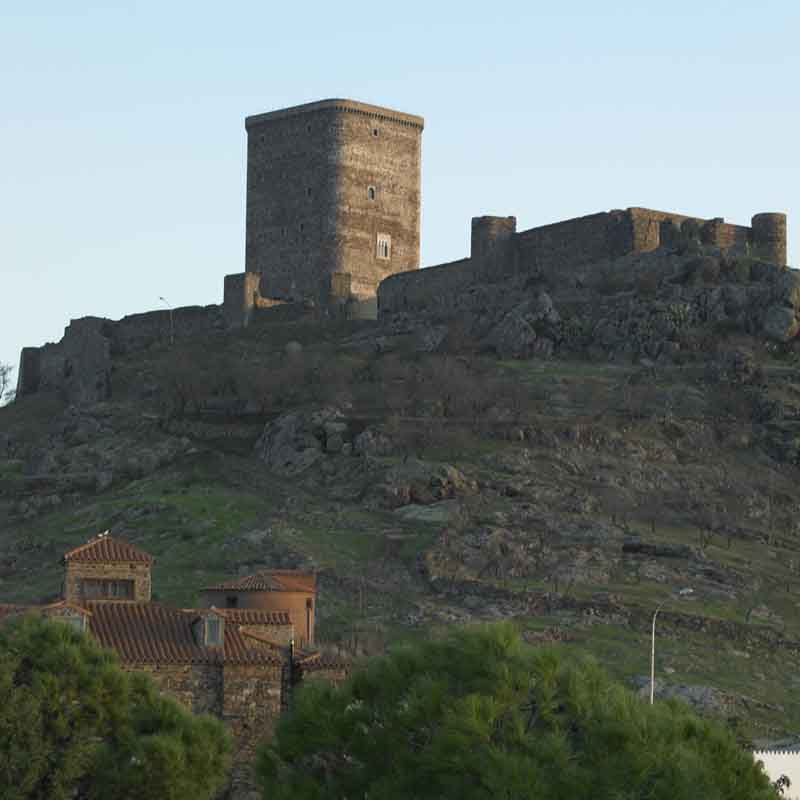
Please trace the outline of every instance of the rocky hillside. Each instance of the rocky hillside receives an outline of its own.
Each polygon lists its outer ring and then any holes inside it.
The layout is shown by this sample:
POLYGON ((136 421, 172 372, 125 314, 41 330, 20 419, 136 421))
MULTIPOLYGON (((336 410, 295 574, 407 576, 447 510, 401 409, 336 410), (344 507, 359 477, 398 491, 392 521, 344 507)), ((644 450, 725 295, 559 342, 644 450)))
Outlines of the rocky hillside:
POLYGON ((455 622, 514 618, 531 641, 555 641, 596 655, 613 674, 641 687, 649 668, 649 628, 653 610, 662 602, 657 663, 659 693, 678 696, 737 725, 743 737, 773 740, 800 733, 800 706, 795 687, 800 659, 800 509, 795 488, 800 477, 800 373, 797 366, 796 275, 749 259, 727 262, 714 252, 685 252, 603 264, 559 287, 531 278, 490 295, 477 288, 457 316, 398 317, 385 324, 308 321, 266 325, 170 347, 168 340, 114 359, 109 400, 78 406, 52 395, 36 395, 0 410, 0 601, 40 601, 59 593, 61 552, 108 527, 156 555, 156 599, 189 605, 203 585, 267 565, 308 567, 320 572, 320 635, 332 646, 359 655, 379 651, 391 641, 455 622))

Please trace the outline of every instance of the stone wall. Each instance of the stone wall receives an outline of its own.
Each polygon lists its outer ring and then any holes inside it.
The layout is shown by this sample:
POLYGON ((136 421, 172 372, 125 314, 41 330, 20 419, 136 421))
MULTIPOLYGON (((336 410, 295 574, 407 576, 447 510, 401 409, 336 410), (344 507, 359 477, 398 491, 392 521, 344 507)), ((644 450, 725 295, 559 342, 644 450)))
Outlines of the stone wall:
POLYGON ((222 306, 211 305, 203 307, 193 306, 161 310, 127 316, 118 321, 97 317, 86 317, 71 321, 59 342, 46 344, 38 348, 28 347, 22 350, 17 389, 19 398, 39 392, 59 392, 70 403, 92 403, 108 399, 112 393, 111 372, 112 358, 159 344, 166 346, 172 341, 191 339, 224 332, 226 327, 222 306))
POLYGON ((261 295, 281 299, 326 302, 333 273, 350 273, 353 294, 360 298, 374 296, 380 280, 393 273, 415 269, 419 266, 421 118, 346 100, 328 100, 250 117, 246 121, 248 140, 246 230, 246 272, 261 274, 261 295), (392 237, 389 258, 380 258, 377 247, 378 233, 392 237))
POLYGON ((781 267, 786 267, 786 217, 781 214, 759 214, 753 217, 753 228, 726 223, 720 218, 708 220, 633 206, 625 210, 612 210, 547 225, 516 233, 514 217, 480 217, 472 219, 472 244, 470 258, 451 263, 391 276, 380 284, 378 292, 378 315, 384 318, 393 314, 416 313, 446 315, 465 308, 479 308, 482 303, 492 303, 486 287, 514 277, 531 275, 568 286, 575 269, 633 254, 650 252, 664 246, 673 246, 690 232, 703 243, 727 251, 749 252, 772 261, 781 267))
POLYGON ((125 563, 115 564, 91 563, 67 561, 64 582, 64 599, 68 602, 81 605, 84 600, 81 585, 82 579, 132 580, 134 584, 134 595, 131 602, 149 602, 151 598, 151 571, 149 566, 145 564, 131 564, 125 563))
POLYGON ((145 673, 154 681, 161 691, 178 701, 187 709, 196 714, 210 714, 222 718, 224 703, 223 695, 224 687, 222 667, 211 664, 143 664, 141 665, 123 665, 127 671, 145 673))

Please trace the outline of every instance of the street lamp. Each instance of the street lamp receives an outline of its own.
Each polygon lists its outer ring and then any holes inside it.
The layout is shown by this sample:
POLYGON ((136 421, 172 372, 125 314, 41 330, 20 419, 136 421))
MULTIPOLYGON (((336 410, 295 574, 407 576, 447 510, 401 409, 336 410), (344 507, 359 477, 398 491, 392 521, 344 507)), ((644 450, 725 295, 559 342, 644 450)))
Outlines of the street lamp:
MULTIPOLYGON (((650 683, 650 705, 654 705, 654 691, 655 669, 655 630, 657 617, 661 609, 669 602, 670 598, 665 598, 658 606, 653 614, 652 623, 651 646, 651 660, 650 683)), ((687 587, 682 589, 678 592, 679 597, 685 597, 694 593, 692 588, 687 587)))
POLYGON ((173 310, 171 306, 166 299, 162 296, 158 297, 167 307, 169 312, 170 328, 170 346, 174 345, 174 329, 173 310))

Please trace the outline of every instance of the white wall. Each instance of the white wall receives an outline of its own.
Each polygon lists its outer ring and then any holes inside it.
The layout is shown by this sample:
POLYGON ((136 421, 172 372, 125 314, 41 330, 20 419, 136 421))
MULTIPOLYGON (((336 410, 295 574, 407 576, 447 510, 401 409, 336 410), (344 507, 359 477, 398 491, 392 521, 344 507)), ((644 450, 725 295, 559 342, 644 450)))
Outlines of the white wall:
POLYGON ((753 756, 756 761, 762 761, 766 772, 772 781, 777 780, 781 775, 785 775, 791 780, 791 785, 784 795, 785 800, 800 800, 800 750, 769 750, 765 751, 754 751, 753 756))

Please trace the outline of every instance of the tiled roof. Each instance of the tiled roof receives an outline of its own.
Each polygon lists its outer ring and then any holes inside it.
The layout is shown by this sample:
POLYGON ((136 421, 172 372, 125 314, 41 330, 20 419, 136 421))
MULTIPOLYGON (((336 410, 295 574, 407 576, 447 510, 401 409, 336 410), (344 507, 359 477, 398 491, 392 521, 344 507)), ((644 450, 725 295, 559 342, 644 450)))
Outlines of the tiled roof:
POLYGON ((232 581, 221 583, 213 586, 205 587, 205 591, 267 591, 316 592, 316 578, 314 574, 291 570, 264 570, 254 574, 232 581))
POLYGON ((63 557, 64 562, 99 563, 137 563, 152 564, 155 560, 147 553, 126 541, 114 538, 106 533, 93 538, 86 543, 65 553, 63 557))
POLYGON ((236 624, 225 624, 224 647, 203 647, 195 641, 192 625, 202 611, 173 609, 156 603, 114 603, 94 602, 87 605, 92 613, 89 627, 95 638, 104 646, 115 650, 124 664, 259 664, 282 665, 282 659, 279 653, 251 646, 236 624))
POLYGON ((282 611, 272 611, 256 609, 217 609, 229 622, 241 625, 287 626, 291 625, 291 621, 288 612, 282 611))

